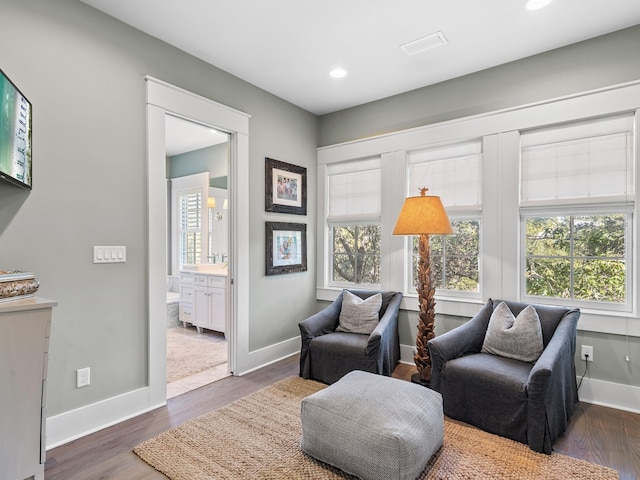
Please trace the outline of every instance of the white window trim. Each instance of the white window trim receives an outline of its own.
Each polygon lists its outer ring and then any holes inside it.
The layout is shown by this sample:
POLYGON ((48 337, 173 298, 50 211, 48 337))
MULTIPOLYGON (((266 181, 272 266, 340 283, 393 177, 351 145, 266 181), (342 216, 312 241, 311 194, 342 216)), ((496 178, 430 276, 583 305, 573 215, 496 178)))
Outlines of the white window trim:
MULTIPOLYGON (((404 174, 408 178, 404 180, 406 185, 411 185, 410 171, 412 165, 418 165, 431 161, 442 161, 448 158, 454 160, 460 157, 480 155, 480 182, 482 182, 483 154, 485 143, 483 138, 469 138, 434 144, 427 147, 404 152, 406 160, 404 174), (427 159, 418 160, 421 156, 427 159), (442 152, 446 152, 443 157, 442 152)), ((466 205, 444 205, 450 220, 467 219, 477 219, 482 230, 482 190, 484 185, 480 183, 478 190, 480 196, 475 203, 466 205)), ((466 292, 440 289, 436 291, 437 298, 444 298, 459 299, 464 302, 482 299, 482 258, 480 254, 479 263, 479 292, 466 292)), ((409 270, 408 266, 412 264, 412 251, 411 236, 405 240, 405 248, 407 252, 405 266, 403 296, 418 298, 415 287, 412 283, 414 272, 409 270)), ((480 230, 480 249, 478 253, 482 253, 482 234, 480 230)), ((405 192, 405 196, 411 196, 418 192, 405 192)))
MULTIPOLYGON (((383 184, 382 195, 382 289, 402 291, 406 276, 403 268, 399 273, 395 265, 407 265, 405 239, 390 235, 405 197, 405 153, 438 144, 483 137, 481 257, 483 269, 492 275, 481 275, 482 300, 450 298, 437 296, 437 313, 472 317, 488 298, 520 299, 520 220, 518 188, 519 176, 519 131, 538 128, 550 125, 634 111, 640 108, 640 81, 628 83, 537 103, 459 119, 321 148, 318 149, 318 191, 322 196, 327 166, 333 163, 381 155, 383 184)), ((640 323, 637 288, 633 288, 631 301, 634 309, 629 313, 592 311, 583 308, 578 329, 606 333, 640 336, 640 323)), ((326 257, 324 236, 326 199, 321 197, 318 203, 318 266, 325 265, 326 257)), ((317 298, 330 301, 339 294, 339 290, 324 288, 326 269, 318 268, 317 298)), ((631 264, 632 284, 637 286, 640 267, 640 257, 634 253, 631 264)), ((635 217, 632 222, 633 234, 632 252, 638 252, 640 233, 640 224, 635 217)), ((417 296, 406 295, 401 308, 409 310, 417 310, 417 296)), ((640 152, 640 135, 636 135, 636 152, 640 152)), ((640 168, 636 168, 636 185, 640 185, 640 168)), ((636 188, 635 205, 640 204, 638 200, 640 189, 636 188)), ((636 112, 636 130, 639 122, 636 112)))
MULTIPOLYGON (((520 235, 519 242, 522 253, 520 257, 520 297, 523 301, 563 305, 572 305, 580 308, 607 313, 625 312, 630 315, 634 306, 633 292, 636 284, 633 275, 626 279, 626 302, 621 304, 596 303, 582 300, 566 300, 555 297, 546 297, 527 295, 525 281, 526 258, 525 217, 532 216, 558 216, 622 213, 627 216, 627 227, 625 233, 625 264, 635 272, 631 239, 635 237, 632 232, 634 221, 634 204, 637 182, 632 189, 627 175, 625 182, 625 191, 599 196, 584 195, 573 198, 563 198, 535 200, 524 200, 519 197, 520 225, 520 235)), ((524 132, 513 133, 520 138, 520 154, 525 147, 551 144, 598 137, 635 131, 637 136, 635 116, 627 112, 619 115, 604 115, 568 123, 561 126, 552 125, 524 132)), ((633 169, 634 158, 627 157, 625 170, 633 169)), ((524 180, 518 177, 518 185, 524 180)), ((632 155, 637 155, 637 148, 632 155)))
MULTIPOLYGON (((325 292, 325 299, 335 299, 338 292, 345 288, 368 289, 381 289, 381 284, 357 284, 349 282, 333 281, 332 252, 332 227, 337 226, 346 226, 358 224, 381 224, 382 213, 385 209, 384 204, 385 199, 384 188, 384 181, 381 187, 381 210, 380 215, 365 214, 361 215, 345 215, 329 217, 329 176, 336 174, 363 172, 380 169, 382 178, 384 178, 381 155, 374 155, 368 158, 360 158, 349 159, 345 162, 333 162, 329 165, 318 165, 318 191, 320 196, 317 209, 318 213, 317 224, 317 254, 318 266, 323 267, 317 269, 317 285, 322 285, 325 292)), ((383 268, 381 265, 381 276, 383 268)))

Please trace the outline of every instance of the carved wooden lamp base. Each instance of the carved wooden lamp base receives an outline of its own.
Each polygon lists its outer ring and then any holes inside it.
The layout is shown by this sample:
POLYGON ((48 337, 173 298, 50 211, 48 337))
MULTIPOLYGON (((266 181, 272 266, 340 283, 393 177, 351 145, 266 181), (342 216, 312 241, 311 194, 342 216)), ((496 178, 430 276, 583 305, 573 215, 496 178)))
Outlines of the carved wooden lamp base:
POLYGON ((429 350, 427 345, 428 341, 435 337, 435 286, 433 281, 432 268, 430 254, 429 235, 425 234, 420 234, 419 241, 418 284, 417 289, 419 306, 418 319, 416 342, 416 353, 413 358, 419 373, 412 375, 412 382, 422 384, 420 385, 429 386, 431 375, 431 359, 429 350))

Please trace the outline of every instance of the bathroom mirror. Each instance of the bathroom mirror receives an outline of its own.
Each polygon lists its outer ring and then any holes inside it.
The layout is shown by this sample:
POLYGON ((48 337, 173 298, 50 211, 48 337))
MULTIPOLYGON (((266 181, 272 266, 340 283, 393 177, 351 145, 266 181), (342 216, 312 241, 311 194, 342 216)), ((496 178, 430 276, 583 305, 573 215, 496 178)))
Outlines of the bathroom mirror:
POLYGON ((208 263, 213 264, 228 262, 228 250, 227 245, 229 218, 228 190, 224 188, 214 187, 210 187, 208 200, 207 202, 209 218, 208 224, 209 228, 208 243, 209 250, 208 263))

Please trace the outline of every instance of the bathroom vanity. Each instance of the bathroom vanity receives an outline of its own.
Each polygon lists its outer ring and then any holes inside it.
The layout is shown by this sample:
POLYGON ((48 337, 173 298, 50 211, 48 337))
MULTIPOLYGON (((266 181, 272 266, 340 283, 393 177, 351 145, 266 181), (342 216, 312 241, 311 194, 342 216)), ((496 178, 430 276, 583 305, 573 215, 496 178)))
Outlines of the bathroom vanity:
POLYGON ((203 328, 225 333, 226 329, 226 295, 227 269, 219 264, 203 265, 184 266, 180 271, 180 285, 179 320, 185 325, 190 324, 195 326, 200 333, 203 328))

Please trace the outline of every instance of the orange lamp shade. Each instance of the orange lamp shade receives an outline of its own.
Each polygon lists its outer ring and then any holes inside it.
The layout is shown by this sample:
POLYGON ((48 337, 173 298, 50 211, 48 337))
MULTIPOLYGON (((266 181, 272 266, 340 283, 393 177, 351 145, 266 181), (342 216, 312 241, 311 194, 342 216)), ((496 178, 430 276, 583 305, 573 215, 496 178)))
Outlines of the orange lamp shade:
POLYGON ((449 234, 453 233, 450 222, 439 196, 420 196, 410 197, 406 198, 393 231, 393 235, 449 234))

